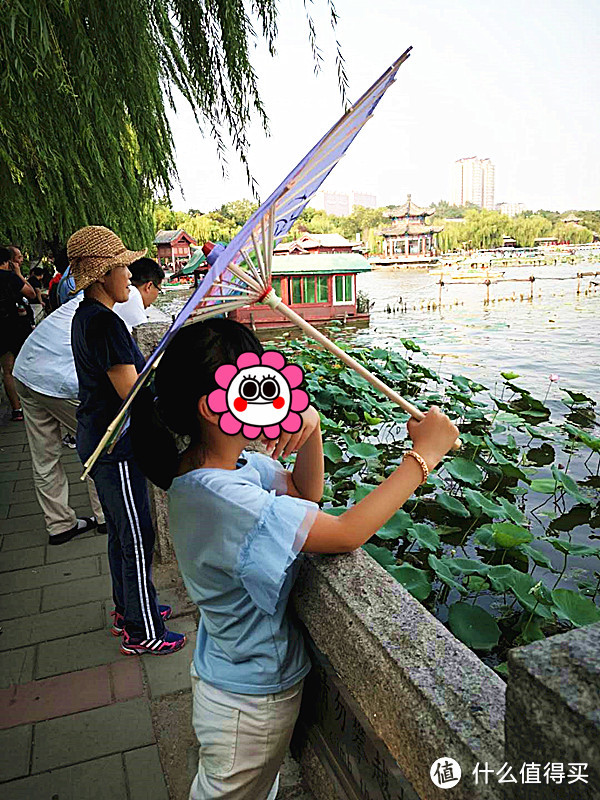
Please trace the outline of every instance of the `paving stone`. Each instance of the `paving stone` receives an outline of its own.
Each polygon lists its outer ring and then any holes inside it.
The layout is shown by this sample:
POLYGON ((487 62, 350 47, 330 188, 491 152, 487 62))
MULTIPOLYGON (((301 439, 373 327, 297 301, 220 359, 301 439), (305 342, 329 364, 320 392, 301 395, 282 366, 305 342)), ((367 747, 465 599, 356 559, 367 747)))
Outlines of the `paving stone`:
POLYGON ((16 467, 11 470, 0 470, 0 482, 17 481, 24 477, 22 472, 20 472, 16 467))
POLYGON ((0 431, 0 447, 3 448, 13 445, 20 445, 22 446, 27 444, 27 437, 24 428, 20 430, 13 430, 9 431, 5 429, 0 431))
POLYGON ((36 775, 2 785, 2 800, 127 800, 128 796, 121 754, 107 757, 36 775))
MULTIPOLYGON (((64 469, 66 474, 70 476, 74 476, 75 476, 75 479, 79 479, 83 473, 84 469, 82 464, 80 460, 79 460, 64 464, 64 469)), ((70 477, 70 481, 74 478, 70 477)))
POLYGON ((39 587, 31 590, 0 596, 0 620, 7 620, 36 614, 40 611, 41 595, 42 591, 39 587))
POLYGON ((60 717, 111 704, 112 698, 110 673, 107 665, 96 668, 65 674, 39 681, 32 682, 0 691, 0 728, 4 729, 24 724, 60 717))
POLYGON ((9 551, 0 553, 0 573, 22 569, 42 565, 44 562, 45 548, 42 546, 24 549, 9 551))
POLYGON ((0 502, 0 519, 4 519, 8 518, 11 506, 7 503, 0 502))
POLYGON ((29 488, 20 490, 15 490, 14 487, 17 483, 16 481, 12 483, 0 484, 0 497, 2 497, 2 502, 15 503, 37 502, 37 497, 33 485, 29 488), (3 495, 2 492, 1 487, 13 487, 8 495, 3 495))
POLYGON ((35 646, 23 648, 18 650, 0 653, 0 689, 5 689, 11 686, 27 683, 33 679, 35 655, 35 646))
POLYGON ((110 566, 108 558, 108 554, 105 552, 100 555, 100 569, 101 573, 106 575, 110 575, 110 566))
POLYGON ((26 502, 19 502, 11 503, 8 514, 9 518, 28 516, 33 515, 40 512, 40 507, 37 500, 26 502))
MULTIPOLYGON (((20 570, 5 574, 0 584, 0 594, 1 594, 60 583, 66 587, 67 583, 91 576, 97 575, 99 571, 97 557, 92 556, 59 563, 41 566, 36 568, 20 570)), ((65 587, 64 591, 67 595, 70 590, 65 587)))
POLYGON ((143 676, 139 658, 122 658, 120 661, 111 663, 109 667, 112 678, 112 682, 114 699, 119 702, 143 695, 144 691, 143 676))
POLYGON ((3 625, 3 633, 0 639, 0 650, 10 650, 41 642, 46 642, 104 628, 104 622, 101 602, 97 602, 70 607, 67 615, 62 609, 6 621, 3 625))
POLYGON ((161 696, 179 691, 191 690, 190 665, 196 641, 197 624, 192 617, 182 617, 168 621, 169 629, 182 633, 187 633, 188 641, 184 648, 164 658, 147 656, 142 658, 143 664, 152 698, 156 698, 161 696))
POLYGON ((25 451, 29 446, 24 444, 19 444, 5 445, 1 444, 0 447, 0 451, 4 454, 19 454, 25 451))
POLYGON ((23 531, 6 535, 3 536, 3 544, 2 551, 8 551, 27 548, 47 544, 48 537, 44 528, 36 530, 28 531, 23 531))
POLYGON ((21 479, 14 481, 14 487, 13 492, 19 492, 25 490, 33 489, 34 487, 32 478, 24 479, 20 476, 21 479))
POLYGON ((125 765, 131 800, 170 800, 166 785, 160 760, 158 747, 154 745, 124 753, 125 765))
POLYGON ((0 533, 5 534, 9 534, 26 531, 45 530, 45 521, 43 515, 37 507, 39 513, 20 517, 16 517, 0 521, 0 533))
POLYGON ((33 749, 32 774, 60 767, 151 744, 155 741, 150 710, 147 701, 138 699, 35 724, 35 740, 33 749))
POLYGON ((47 546, 45 563, 47 564, 94 555, 105 554, 107 550, 107 537, 104 535, 96 535, 89 538, 83 538, 77 537, 64 545, 58 546, 47 546))
MULTIPOLYGON (((43 590, 41 611, 47 611, 79 605, 89 600, 104 600, 112 595, 112 587, 109 575, 98 575, 80 580, 71 581, 67 584, 56 584, 45 586, 43 590)), ((94 559, 96 563, 96 571, 98 571, 97 556, 90 556, 80 560, 94 559)), ((63 562, 72 564, 78 561, 63 562)))
MULTIPOLYGON (((0 775, 5 781, 21 777, 29 773, 29 766, 32 735, 32 725, 24 725, 10 730, 0 731, 0 775)), ((3 785, 1 789, 3 800, 5 800, 3 785)))
POLYGON ((34 678, 39 679, 67 672, 71 672, 113 662, 125 658, 119 652, 119 640, 111 634, 107 628, 101 630, 75 635, 65 639, 42 643, 38 647, 37 664, 34 678))
POLYGON ((14 489, 16 485, 16 481, 11 482, 0 483, 0 502, 9 502, 13 499, 13 495, 14 489))

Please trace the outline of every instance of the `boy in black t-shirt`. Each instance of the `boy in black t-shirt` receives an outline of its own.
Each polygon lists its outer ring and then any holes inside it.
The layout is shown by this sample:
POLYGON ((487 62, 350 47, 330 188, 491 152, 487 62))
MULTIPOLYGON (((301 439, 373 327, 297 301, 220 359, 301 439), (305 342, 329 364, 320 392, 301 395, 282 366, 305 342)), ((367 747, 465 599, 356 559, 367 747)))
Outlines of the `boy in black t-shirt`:
MULTIPOLYGON (((67 247, 76 292, 84 289, 84 297, 75 314, 72 325, 72 345, 79 386, 77 449, 83 463, 93 453, 144 366, 144 359, 122 320, 112 310, 115 302, 125 302, 129 295, 129 265, 146 253, 128 251, 116 234, 102 226, 88 226, 77 231, 69 240, 67 247)), ((165 630, 164 622, 171 614, 170 606, 159 606, 151 575, 151 567, 155 536, 149 508, 149 499, 146 481, 133 456, 128 433, 124 433, 111 454, 105 453, 96 461, 91 472, 105 514, 108 536, 108 552, 115 604, 113 634, 123 636, 121 651, 125 654, 149 653, 159 655, 175 652, 186 644, 186 636, 165 630)))

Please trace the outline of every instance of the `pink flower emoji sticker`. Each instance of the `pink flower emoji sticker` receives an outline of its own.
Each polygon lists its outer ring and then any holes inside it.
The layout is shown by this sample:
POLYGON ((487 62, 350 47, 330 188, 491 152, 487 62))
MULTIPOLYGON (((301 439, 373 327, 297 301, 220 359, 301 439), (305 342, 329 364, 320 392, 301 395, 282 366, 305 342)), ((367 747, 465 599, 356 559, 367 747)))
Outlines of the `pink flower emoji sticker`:
POLYGON ((303 370, 296 365, 287 365, 285 357, 279 351, 267 351, 261 356, 249 351, 238 357, 235 365, 229 364, 220 366, 215 373, 215 379, 219 387, 208 395, 208 406, 215 413, 220 413, 219 426, 225 434, 236 435, 241 431, 246 439, 255 439, 262 435, 269 439, 277 439, 283 431, 290 433, 297 433, 303 424, 300 413, 310 405, 307 393, 299 388, 304 378, 303 370))

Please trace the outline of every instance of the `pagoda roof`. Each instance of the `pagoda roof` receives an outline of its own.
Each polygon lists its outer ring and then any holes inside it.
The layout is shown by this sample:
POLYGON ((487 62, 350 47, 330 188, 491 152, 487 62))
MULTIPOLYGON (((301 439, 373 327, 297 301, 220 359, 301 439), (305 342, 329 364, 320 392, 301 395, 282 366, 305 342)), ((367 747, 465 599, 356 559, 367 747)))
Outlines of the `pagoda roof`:
POLYGON ((574 214, 571 214, 561 220, 564 223, 569 224, 573 224, 577 225, 581 222, 581 218, 575 216, 574 214))
POLYGON ((334 254, 325 253, 309 255, 275 255, 272 261, 272 276, 288 275, 329 274, 356 273, 370 271, 371 266, 365 257, 357 253, 338 253, 334 254))
POLYGON ((402 205, 395 207, 384 212, 384 216, 391 218, 419 217, 432 215, 436 209, 433 206, 428 208, 417 206, 412 200, 411 194, 407 194, 407 201, 402 205))
POLYGON ((421 235, 431 233, 438 233, 443 230, 443 226, 431 226, 418 222, 414 222, 402 220, 390 227, 379 230, 380 235, 387 236, 421 235))

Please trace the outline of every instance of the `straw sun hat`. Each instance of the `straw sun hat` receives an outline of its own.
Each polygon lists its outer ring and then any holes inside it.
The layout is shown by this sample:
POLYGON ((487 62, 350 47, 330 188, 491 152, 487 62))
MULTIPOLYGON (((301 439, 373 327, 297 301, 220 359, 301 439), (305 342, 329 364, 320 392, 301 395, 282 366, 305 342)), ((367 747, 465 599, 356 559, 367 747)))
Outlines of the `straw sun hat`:
POLYGON ((113 231, 103 226, 86 226, 75 232, 69 239, 67 243, 67 253, 71 267, 71 273, 74 280, 76 293, 86 288, 115 267, 127 266, 146 254, 147 250, 133 251, 126 249, 120 238, 113 231))

